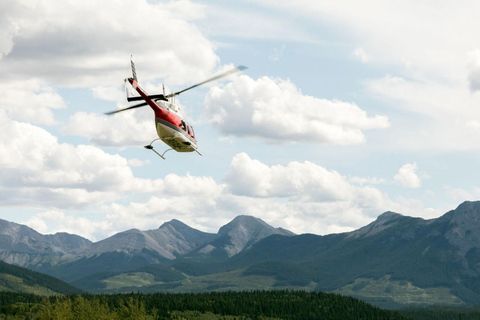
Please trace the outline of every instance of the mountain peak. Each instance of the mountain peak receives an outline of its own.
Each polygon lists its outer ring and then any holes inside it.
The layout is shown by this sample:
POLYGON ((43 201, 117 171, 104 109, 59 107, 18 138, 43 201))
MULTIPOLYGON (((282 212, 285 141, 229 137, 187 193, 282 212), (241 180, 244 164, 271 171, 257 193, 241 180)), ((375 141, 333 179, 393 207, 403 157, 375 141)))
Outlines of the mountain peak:
POLYGON ((225 225, 220 228, 218 234, 221 235, 226 234, 235 229, 241 228, 248 232, 249 231, 254 231, 251 229, 266 228, 273 228, 262 220, 261 219, 246 215, 240 215, 235 217, 232 221, 225 225))
POLYGON ((450 211, 443 216, 444 219, 448 219, 452 223, 459 223, 467 225, 474 223, 480 223, 480 201, 465 201, 458 206, 455 210, 450 211))
POLYGON ((251 246, 260 240, 274 234, 289 236, 294 235, 290 231, 283 229, 276 229, 260 219, 252 216, 245 215, 241 215, 236 217, 230 222, 220 228, 218 232, 217 247, 224 251, 230 257, 251 246))
POLYGON ((403 217, 403 215, 390 211, 386 211, 388 212, 385 212, 379 216, 377 217, 376 221, 383 221, 388 220, 399 217, 403 217))
POLYGON ((181 229, 190 228, 192 228, 187 225, 179 220, 175 219, 173 219, 169 221, 162 224, 159 228, 160 229, 166 228, 170 226, 178 230, 181 229))
POLYGON ((468 216, 472 215, 476 216, 480 215, 480 201, 466 201, 462 203, 456 208, 456 209, 446 214, 448 215, 452 215, 457 216, 461 215, 463 216, 467 215, 468 216))
POLYGON ((398 218, 405 218, 401 214, 390 211, 388 211, 378 216, 376 220, 366 226, 359 229, 350 233, 349 237, 357 238, 361 236, 369 236, 374 235, 392 226, 398 218))
POLYGON ((455 209, 445 214, 442 218, 447 221, 449 228, 445 235, 447 240, 458 248, 461 255, 464 256, 472 249, 480 247, 480 235, 477 233, 480 228, 480 201, 465 201, 455 209))

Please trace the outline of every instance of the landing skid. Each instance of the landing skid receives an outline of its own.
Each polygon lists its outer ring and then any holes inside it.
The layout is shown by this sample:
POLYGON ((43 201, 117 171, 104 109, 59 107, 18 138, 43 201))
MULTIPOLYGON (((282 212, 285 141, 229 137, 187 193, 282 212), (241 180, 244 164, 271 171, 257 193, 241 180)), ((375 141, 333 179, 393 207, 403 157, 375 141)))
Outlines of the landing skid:
POLYGON ((162 153, 164 154, 161 154, 154 149, 152 145, 154 141, 161 140, 158 138, 156 139, 155 139, 148 145, 144 146, 144 148, 151 150, 163 159, 166 160, 166 158, 164 156, 168 151, 173 150, 172 148, 168 149, 164 152, 162 153))
MULTIPOLYGON (((173 150, 175 150, 172 148, 168 149, 162 154, 156 151, 152 145, 155 141, 160 140, 160 138, 156 138, 158 139, 154 139, 149 145, 144 146, 144 148, 151 150, 163 159, 166 160, 166 158, 164 156, 168 151, 173 150)), ((203 154, 201 153, 196 149, 193 150, 201 156, 203 156, 203 154)))

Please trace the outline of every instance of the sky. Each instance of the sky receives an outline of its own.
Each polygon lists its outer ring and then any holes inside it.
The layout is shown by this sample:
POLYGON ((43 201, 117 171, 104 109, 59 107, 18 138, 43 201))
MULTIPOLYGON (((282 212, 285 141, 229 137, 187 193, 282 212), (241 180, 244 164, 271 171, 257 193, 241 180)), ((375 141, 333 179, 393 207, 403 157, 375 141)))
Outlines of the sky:
MULTIPOLYGON (((0 1, 0 218, 29 226, 42 233, 71 232, 95 241, 132 228, 151 230, 174 218, 202 231, 215 232, 238 215, 253 215, 268 223, 298 233, 330 234, 355 230, 371 222, 386 210, 426 219, 436 218, 465 201, 480 198, 480 40, 479 1, 362 1, 270 0, 214 1, 34 0, 0 1), (195 153, 167 152, 165 161, 143 147, 156 138, 153 111, 147 107, 107 116, 103 113, 128 106, 123 79, 131 75, 129 56, 133 55, 140 86, 149 93, 175 92, 237 65, 247 65, 247 70, 181 94, 176 101, 188 122, 194 126, 201 156, 195 153)), ((161 153, 169 147, 157 141, 154 147, 161 153)))

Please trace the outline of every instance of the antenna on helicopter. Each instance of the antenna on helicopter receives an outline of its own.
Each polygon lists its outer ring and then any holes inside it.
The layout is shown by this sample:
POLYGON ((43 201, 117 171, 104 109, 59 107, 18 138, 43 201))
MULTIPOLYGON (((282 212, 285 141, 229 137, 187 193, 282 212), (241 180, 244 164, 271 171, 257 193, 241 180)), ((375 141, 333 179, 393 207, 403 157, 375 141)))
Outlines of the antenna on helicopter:
POLYGON ((131 61, 132 75, 134 80, 138 83, 137 75, 136 74, 135 65, 133 61, 133 55, 131 55, 131 61))

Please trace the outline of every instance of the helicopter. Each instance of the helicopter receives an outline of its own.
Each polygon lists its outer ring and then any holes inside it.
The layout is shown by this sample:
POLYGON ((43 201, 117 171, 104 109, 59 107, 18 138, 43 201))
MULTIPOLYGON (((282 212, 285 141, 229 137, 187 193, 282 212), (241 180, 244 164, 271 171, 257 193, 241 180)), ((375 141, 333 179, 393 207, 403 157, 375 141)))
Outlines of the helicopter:
POLYGON ((179 152, 195 152, 202 156, 198 149, 198 145, 193 127, 185 121, 180 112, 180 109, 175 104, 175 97, 186 91, 229 75, 247 69, 245 66, 238 66, 187 88, 171 94, 165 94, 165 87, 163 94, 159 94, 149 95, 139 86, 134 63, 131 56, 131 61, 132 77, 124 79, 125 85, 127 80, 133 88, 138 92, 139 96, 130 96, 127 88, 127 102, 139 101, 144 100, 144 102, 121 109, 104 113, 107 115, 111 115, 128 110, 146 106, 150 106, 154 112, 156 129, 158 137, 153 140, 143 148, 151 150, 165 160, 165 153, 171 150, 179 152), (160 139, 171 148, 161 154, 155 150, 152 144, 160 139))

